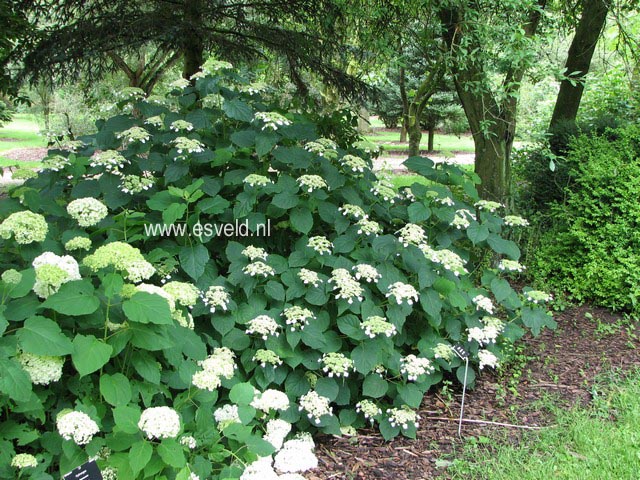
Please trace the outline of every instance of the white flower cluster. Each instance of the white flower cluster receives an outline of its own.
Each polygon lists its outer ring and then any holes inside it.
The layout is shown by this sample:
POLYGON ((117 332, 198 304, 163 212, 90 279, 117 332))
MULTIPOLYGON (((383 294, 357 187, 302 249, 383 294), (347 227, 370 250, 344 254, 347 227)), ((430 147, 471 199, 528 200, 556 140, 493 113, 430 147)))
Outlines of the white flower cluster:
POLYGON ((279 336, 278 330, 280 327, 274 319, 267 315, 259 315, 248 322, 248 326, 246 330, 246 334, 258 334, 263 340, 267 340, 271 336, 279 336))
POLYGON ((221 70, 231 70, 235 67, 229 62, 225 61, 217 60, 211 57, 206 61, 202 67, 202 70, 207 73, 213 73, 217 72, 221 70))
POLYGON ((11 467, 19 469, 28 468, 34 468, 38 466, 37 458, 30 454, 22 453, 14 456, 11 461, 11 467))
POLYGON ((442 359, 446 361, 451 361, 454 355, 454 351, 450 345, 443 343, 439 343, 433 348, 434 358, 438 359, 438 358, 442 359))
POLYGON ((312 390, 300 398, 299 405, 299 410, 306 412, 308 418, 316 424, 320 424, 321 417, 325 415, 331 415, 333 412, 329 398, 319 395, 316 391, 312 390))
POLYGON ((29 211, 14 212, 0 224, 0 237, 6 240, 11 238, 12 235, 15 239, 16 243, 24 245, 36 242, 40 242, 44 241, 48 232, 48 224, 43 216, 29 211))
POLYGON ((187 282, 171 281, 162 286, 162 290, 169 294, 173 301, 178 304, 185 307, 192 308, 196 305, 200 292, 193 284, 187 282))
POLYGON ((197 446, 197 442, 195 438, 193 436, 189 435, 185 435, 180 438, 180 439, 179 443, 184 446, 185 446, 191 450, 194 450, 197 446))
POLYGON ((176 132, 182 131, 186 131, 188 132, 193 130, 194 128, 193 124, 187 121, 183 120, 175 120, 177 121, 172 122, 169 127, 170 130, 176 132))
POLYGON ((138 423, 138 427, 146 436, 149 440, 171 438, 176 438, 180 432, 181 426, 180 415, 173 409, 166 406, 154 407, 145 409, 142 413, 138 423))
POLYGON ((455 213, 454 218, 450 225, 454 226, 457 229, 464 229, 468 228, 472 220, 476 220, 475 216, 472 212, 467 209, 458 209, 455 213))
POLYGON ((486 365, 492 368, 496 368, 499 364, 498 359, 493 353, 487 350, 479 350, 478 353, 479 365, 479 369, 482 370, 486 365))
POLYGON ((316 318, 314 314, 309 309, 298 306, 295 306, 284 309, 282 314, 285 318, 286 324, 290 326, 291 331, 295 331, 297 328, 304 329, 305 326, 309 324, 309 320, 316 318))
POLYGON ((275 275, 275 271, 272 267, 261 261, 256 261, 245 266, 242 271, 244 273, 253 277, 256 276, 264 276, 265 278, 269 276, 275 275))
POLYGON ((359 264, 355 266, 354 265, 353 270, 355 270, 355 278, 358 280, 362 279, 370 283, 377 283, 382 276, 375 267, 368 264, 359 264))
POLYGON ((287 436, 291 431, 292 427, 290 423, 280 419, 272 419, 267 422, 265 435, 262 438, 272 444, 276 450, 281 449, 287 436))
POLYGON ((49 170, 57 172, 63 170, 66 166, 70 165, 69 159, 60 155, 53 155, 42 160, 42 165, 38 172, 49 170))
POLYGON ((519 216, 512 215, 508 215, 504 217, 504 222, 506 226, 519 226, 524 227, 529 226, 529 222, 525 219, 519 216))
POLYGON ((56 427, 60 435, 66 440, 72 440, 78 445, 87 445, 93 438, 93 436, 99 432, 99 428, 96 422, 91 419, 86 413, 66 409, 61 411, 56 417, 56 427))
POLYGON ((311 284, 317 288, 322 281, 319 276, 318 273, 304 268, 303 268, 298 272, 298 276, 302 282, 306 285, 307 284, 311 284))
POLYGON ((190 86, 190 82, 186 79, 181 77, 175 80, 169 84, 170 89, 171 88, 178 89, 180 90, 190 86))
POLYGON ((235 363, 235 356, 233 352, 226 347, 214 348, 214 353, 197 364, 203 369, 193 374, 192 379, 192 384, 198 388, 205 390, 212 391, 216 390, 221 384, 221 378, 231 379, 235 373, 237 366, 235 363))
POLYGON ((256 185, 263 186, 273 183, 269 178, 263 175, 255 174, 250 174, 244 178, 243 182, 246 183, 252 187, 256 185))
POLYGON ((263 248, 259 247, 251 246, 247 246, 241 253, 252 261, 254 261, 257 259, 261 259, 266 261, 268 254, 263 248))
POLYGON ((171 294, 166 291, 160 287, 150 284, 142 283, 134 287, 136 292, 143 292, 151 294, 157 295, 163 298, 167 301, 169 308, 172 313, 175 311, 175 302, 171 294))
POLYGON ((432 373, 435 369, 429 360, 425 358, 418 357, 412 354, 411 354, 401 359, 401 367, 400 369, 401 373, 407 375, 408 381, 416 381, 420 375, 432 373))
POLYGON ((163 118, 159 115, 158 115, 147 118, 144 123, 155 127, 158 128, 162 127, 164 123, 163 118))
POLYGON ((325 138, 321 138, 315 141, 306 142, 304 149, 321 157, 324 157, 329 159, 333 159, 337 158, 337 151, 336 153, 337 146, 335 142, 329 139, 325 138))
POLYGON ((474 206, 481 210, 482 210, 488 211, 492 213, 505 206, 502 204, 497 202, 486 200, 480 200, 474 204, 474 206))
POLYGON ((217 424, 219 429, 221 430, 234 423, 241 423, 239 416, 239 410, 237 405, 227 404, 219 408, 214 411, 214 418, 217 424))
POLYGON ((298 184, 305 190, 310 193, 317 189, 321 189, 326 188, 328 189, 328 185, 322 177, 318 175, 301 175, 297 180, 298 184))
POLYGON ((152 188, 155 182, 155 178, 147 172, 143 172, 143 176, 140 176, 131 174, 122 176, 120 181, 119 188, 122 192, 130 195, 134 195, 152 188))
POLYGON ((448 196, 444 196, 446 197, 436 197, 433 199, 435 202, 445 206, 454 206, 455 204, 454 200, 450 197, 448 196))
POLYGON ((537 304, 550 302, 553 298, 552 295, 542 291, 536 290, 532 290, 525 292, 525 298, 530 302, 537 304))
POLYGON ((118 480, 118 472, 117 468, 109 466, 102 470, 101 473, 103 480, 118 480))
POLYGON ((38 385, 49 385, 50 383, 59 381, 62 375, 62 371, 65 361, 64 357, 50 356, 41 356, 25 352, 21 352, 17 358, 23 368, 29 376, 33 384, 38 385))
POLYGON ((393 185, 389 182, 382 180, 378 180, 373 186, 370 191, 376 196, 380 197, 389 203, 394 204, 395 200, 398 196, 397 192, 394 190, 393 185))
POLYGON ((399 306, 405 300, 409 305, 413 305, 413 303, 418 301, 419 295, 418 291, 411 285, 400 282, 395 282, 388 287, 388 291, 385 296, 388 298, 393 296, 399 306))
POLYGON ((124 142, 132 142, 146 143, 151 137, 148 131, 141 127, 135 126, 123 131, 118 133, 117 136, 118 139, 123 139, 124 142))
POLYGON ((471 300, 476 306, 476 310, 482 310, 493 315, 495 307, 491 299, 483 295, 477 295, 471 300))
POLYGON ((378 335, 383 335, 387 337, 391 337, 397 333, 397 330, 395 326, 389 322, 383 317, 379 316, 371 316, 361 323, 361 327, 369 338, 374 338, 378 335))
POLYGON ((344 167, 353 172, 357 172, 364 173, 365 169, 369 169, 369 166, 367 162, 361 158, 357 156, 351 155, 346 155, 341 158, 340 162, 344 167))
POLYGON ((209 306, 211 314, 215 312, 218 307, 225 311, 226 311, 228 306, 230 302, 230 297, 228 293, 223 286, 212 286, 202 295, 202 299, 205 305, 209 306))
POLYGON ((21 273, 14 269, 10 269, 3 272, 0 278, 5 284, 10 285, 17 285, 21 282, 23 277, 21 273))
POLYGON ((341 207, 337 209, 345 216, 352 216, 358 219, 367 219, 368 216, 361 207, 356 205, 350 204, 346 204, 341 207))
POLYGON ((64 245, 65 250, 70 251, 83 250, 87 251, 91 249, 92 243, 90 238, 80 236, 76 236, 66 242, 64 245))
POLYGON ((332 290, 339 290, 334 299, 343 299, 347 301, 347 303, 352 304, 355 298, 359 301, 363 300, 364 291, 362 287, 354 277, 352 277, 348 270, 341 268, 332 270, 332 275, 328 282, 336 284, 332 290))
POLYGON ((137 100, 145 98, 146 94, 141 88, 135 87, 124 87, 116 93, 116 97, 123 99, 130 99, 137 100))
POLYGON ((67 139, 58 143, 58 148, 70 152, 76 152, 85 146, 84 142, 80 140, 73 140, 67 139))
POLYGON ((96 225, 108 215, 108 208, 101 202, 95 198, 87 197, 74 200, 67 205, 67 211, 71 217, 75 219, 81 227, 86 227, 96 225))
POLYGON ((365 419, 369 420, 372 425, 375 421, 375 417, 382 415, 382 411, 372 400, 364 399, 356 404, 356 412, 362 413, 365 419))
POLYGON ((178 137, 172 141, 176 149, 178 154, 181 155, 185 152, 190 153, 199 153, 204 152, 204 144, 199 141, 195 139, 191 139, 186 137, 178 137))
POLYGON ((288 409, 290 405, 289 397, 283 392, 273 389, 268 389, 263 392, 256 395, 256 396, 250 405, 258 410, 268 413, 275 410, 284 411, 288 409))
POLYGON ((263 349, 258 349, 251 360, 258 362, 262 368, 265 368, 267 364, 271 365, 275 367, 283 364, 283 362, 277 354, 271 350, 263 349))
POLYGON ((409 428, 409 424, 414 424, 417 429, 419 425, 418 421, 420 417, 416 412, 412 410, 407 406, 403 406, 402 408, 395 408, 387 409, 387 414, 389 414, 389 422, 392 427, 401 426, 401 428, 405 430, 409 428))
MULTIPOLYGON (((501 333, 502 329, 501 325, 495 324, 486 324, 483 328, 477 327, 472 327, 467 330, 468 341, 475 341, 481 346, 486 344, 495 343, 499 334, 501 333)), ((487 318, 493 318, 492 316, 487 318)))
POLYGON ((357 233, 360 234, 377 236, 383 232, 382 228, 380 226, 377 222, 366 219, 362 219, 357 222, 358 229, 357 233))
POLYGON ((451 271, 456 276, 468 273, 467 269, 465 268, 466 262, 456 253, 448 249, 443 249, 439 250, 431 250, 428 258, 433 262, 443 266, 447 270, 451 271))
POLYGON ((135 283, 138 283, 151 277, 155 272, 155 268, 150 263, 146 261, 139 249, 133 247, 127 243, 123 242, 113 242, 100 247, 91 255, 84 258, 83 263, 94 271, 108 267, 113 267, 117 270, 125 273, 125 278, 135 283))
POLYGON ((286 474, 280 476, 278 480, 295 480, 301 477, 294 475, 298 472, 304 472, 318 467, 318 460, 313 451, 315 446, 311 437, 302 436, 285 442, 282 449, 275 455, 274 464, 275 469, 286 474))
POLYGON ((502 271, 509 272, 523 272, 526 267, 519 262, 514 260, 502 259, 498 265, 498 269, 502 271))
POLYGON ((268 85, 263 82, 252 82, 252 83, 248 85, 244 85, 240 87, 240 91, 245 92, 250 94, 254 94, 259 93, 265 91, 269 88, 268 85))
POLYGON ((426 240, 426 235, 424 229, 418 225, 410 223, 408 223, 397 232, 399 240, 406 248, 410 244, 417 246, 423 244, 426 240))
POLYGON ((330 254, 333 247, 333 244, 324 236, 313 236, 315 237, 310 237, 307 246, 311 248, 321 255, 326 254, 324 253, 330 254))
POLYGON ((276 131, 280 126, 287 126, 292 124, 292 122, 284 116, 276 112, 259 112, 254 115, 254 119, 261 121, 264 123, 262 130, 268 129, 276 131))
POLYGON ((354 366, 354 362, 343 354, 334 352, 328 352, 330 353, 325 353, 319 361, 324 365, 322 369, 330 378, 335 377, 349 377, 349 370, 353 370, 354 366))
POLYGON ((35 282, 32 290, 41 298, 48 298, 51 294, 56 293, 63 284, 71 281, 78 280, 81 278, 77 261, 69 255, 59 256, 51 252, 45 252, 35 258, 32 264, 35 271, 35 282))
POLYGON ((107 150, 96 154, 91 158, 90 166, 95 167, 102 167, 109 172, 117 172, 126 165, 131 162, 118 152, 114 150, 107 150))

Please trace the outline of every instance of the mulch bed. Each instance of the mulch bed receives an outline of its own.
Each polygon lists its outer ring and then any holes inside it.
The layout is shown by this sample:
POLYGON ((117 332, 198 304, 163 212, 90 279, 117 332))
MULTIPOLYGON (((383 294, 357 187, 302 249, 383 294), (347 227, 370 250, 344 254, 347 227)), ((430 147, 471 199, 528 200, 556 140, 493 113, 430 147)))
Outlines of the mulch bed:
POLYGON ((17 148, 5 151, 0 156, 11 159, 15 160, 24 161, 39 161, 47 155, 48 149, 45 147, 26 147, 24 148, 17 148))
MULTIPOLYGON (((546 331, 536 338, 527 337, 523 342, 525 346, 520 367, 522 372, 515 396, 508 387, 513 385, 513 376, 486 371, 479 375, 476 388, 467 394, 464 418, 530 426, 553 425, 553 419, 548 412, 541 410, 539 400, 552 396, 556 405, 564 406, 583 405, 589 402, 594 379, 601 373, 615 369, 627 370, 640 365, 639 347, 640 325, 636 323, 629 329, 620 326, 620 316, 603 309, 580 307, 557 314, 558 330, 546 331)), ((416 440, 397 438, 387 443, 374 431, 360 432, 357 438, 339 438, 327 436, 318 439, 317 453, 321 467, 306 477, 313 480, 345 479, 354 480, 386 479, 401 480, 417 480, 447 477, 446 469, 435 466, 438 459, 448 458, 462 444, 457 434, 460 394, 457 390, 452 399, 435 392, 425 396, 420 413, 422 419, 416 440), (434 420, 434 417, 453 421, 434 420)), ((464 423, 462 433, 463 437, 495 437, 507 435, 506 441, 517 442, 524 430, 483 424, 464 423)))

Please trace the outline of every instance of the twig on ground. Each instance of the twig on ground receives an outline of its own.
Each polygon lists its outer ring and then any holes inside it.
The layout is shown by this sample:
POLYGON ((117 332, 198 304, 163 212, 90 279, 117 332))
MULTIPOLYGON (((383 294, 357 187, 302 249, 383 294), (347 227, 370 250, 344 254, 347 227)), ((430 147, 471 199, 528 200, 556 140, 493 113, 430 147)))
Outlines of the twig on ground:
MULTIPOLYGON (((464 418, 462 421, 466 423, 482 424, 500 426, 504 427, 513 428, 535 430, 540 430, 544 428, 549 428, 549 426, 540 427, 536 426, 518 425, 506 423, 481 420, 470 419, 464 418)), ((454 418, 440 417, 424 417, 425 420, 445 421, 454 422, 459 422, 459 419, 454 418)))

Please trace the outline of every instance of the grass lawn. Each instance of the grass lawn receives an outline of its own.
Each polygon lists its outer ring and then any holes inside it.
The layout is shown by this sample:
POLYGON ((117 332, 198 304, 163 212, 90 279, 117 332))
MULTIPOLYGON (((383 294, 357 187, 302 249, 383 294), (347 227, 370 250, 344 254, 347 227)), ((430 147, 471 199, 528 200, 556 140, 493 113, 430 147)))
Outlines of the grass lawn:
POLYGON ((638 478, 640 470, 640 384, 640 371, 630 372, 627 380, 613 379, 604 387, 605 393, 598 393, 590 407, 557 412, 557 426, 539 431, 535 434, 526 436, 515 446, 487 440, 484 445, 477 443, 466 445, 462 459, 455 460, 448 472, 455 479, 535 480, 552 478, 589 480, 638 478))
MULTIPOLYGON (((460 137, 453 135, 435 134, 434 147, 436 150, 454 152, 454 151, 469 152, 474 152, 474 145, 471 136, 466 135, 460 137)), ((375 131, 365 136, 368 140, 382 146, 385 151, 404 151, 408 150, 408 143, 402 144, 391 144, 391 142, 399 142, 399 132, 379 131, 375 131)), ((425 132, 422 138, 421 146, 421 150, 427 150, 427 136, 425 132)))
POLYGON ((2 153, 8 150, 19 148, 38 147, 42 147, 46 146, 46 141, 44 137, 38 134, 40 128, 34 115, 28 114, 16 114, 11 122, 0 128, 0 167, 7 167, 17 165, 28 167, 36 167, 40 165, 40 162, 22 162, 3 157, 2 153))

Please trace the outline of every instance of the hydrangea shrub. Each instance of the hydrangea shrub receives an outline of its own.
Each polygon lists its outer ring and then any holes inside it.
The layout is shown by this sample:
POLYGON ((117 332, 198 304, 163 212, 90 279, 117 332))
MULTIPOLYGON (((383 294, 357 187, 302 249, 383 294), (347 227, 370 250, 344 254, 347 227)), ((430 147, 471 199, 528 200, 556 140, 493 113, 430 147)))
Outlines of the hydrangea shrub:
POLYGON ((346 145, 335 140, 352 136, 334 123, 280 110, 225 65, 198 76, 193 86, 181 81, 163 102, 130 95, 121 102, 131 112, 100 121, 97 134, 79 139, 73 150, 51 151, 40 174, 14 190, 0 206, 2 263, 0 321, 0 477, 13 478, 17 471, 38 478, 55 478, 90 458, 96 458, 106 478, 242 478, 293 478, 316 465, 311 437, 294 432, 338 434, 375 423, 386 439, 400 434, 415 436, 423 394, 447 375, 462 377, 463 368, 450 346, 463 344, 479 369, 498 366, 504 346, 554 323, 544 309, 542 292, 514 292, 507 278, 521 270, 518 247, 501 236, 505 228, 518 228, 521 218, 501 219, 501 206, 479 201, 472 176, 449 164, 437 168, 426 158, 410 158, 405 164, 429 180, 398 192, 387 178, 372 173, 369 144, 346 145), (215 229, 222 225, 239 225, 238 234, 229 238, 215 229), (483 258, 497 255, 506 257, 493 269, 483 258), (150 226, 171 227, 169 234, 150 233, 150 226))

